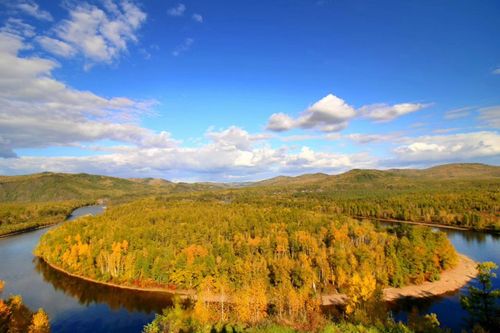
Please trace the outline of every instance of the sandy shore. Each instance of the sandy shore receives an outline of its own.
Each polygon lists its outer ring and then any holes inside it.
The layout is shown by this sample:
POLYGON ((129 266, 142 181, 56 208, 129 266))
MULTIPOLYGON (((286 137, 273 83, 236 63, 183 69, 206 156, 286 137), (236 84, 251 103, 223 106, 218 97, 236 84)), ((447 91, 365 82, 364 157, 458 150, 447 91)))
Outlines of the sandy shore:
MULTIPOLYGON (((406 297, 423 298, 441 295, 461 288, 477 275, 476 262, 464 255, 459 254, 459 263, 455 268, 442 272, 440 280, 432 282, 425 282, 419 285, 410 285, 399 288, 390 287, 383 290, 383 299, 386 301, 392 301, 397 299, 406 297)), ((99 281, 86 277, 71 273, 54 265, 44 261, 50 267, 70 276, 94 283, 116 288, 138 291, 154 292, 173 295, 176 294, 181 296, 182 298, 187 297, 196 298, 194 290, 175 290, 163 288, 152 288, 122 285, 108 282, 99 281)), ((337 305, 344 304, 347 299, 346 294, 331 294, 329 295, 322 295, 322 305, 337 305)), ((220 296, 215 296, 209 301, 220 302, 220 296)))
MULTIPOLYGON (((423 284, 415 285, 410 285, 399 288, 390 287, 383 290, 383 299, 386 301, 393 301, 402 298, 410 297, 417 298, 422 298, 442 295, 448 292, 454 291, 459 289, 465 285, 477 275, 476 267, 477 263, 465 255, 459 254, 459 262, 456 267, 441 273, 440 280, 432 282, 424 282, 423 284)), ((343 294, 334 294, 330 295, 322 295, 322 305, 337 305, 345 303, 347 296, 343 294)))

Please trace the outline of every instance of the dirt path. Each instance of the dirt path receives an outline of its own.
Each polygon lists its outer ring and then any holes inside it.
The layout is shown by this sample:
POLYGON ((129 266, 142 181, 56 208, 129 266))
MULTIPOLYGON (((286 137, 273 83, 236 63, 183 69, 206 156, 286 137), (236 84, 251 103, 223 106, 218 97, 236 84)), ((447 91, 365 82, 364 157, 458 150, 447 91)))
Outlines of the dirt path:
MULTIPOLYGON (((477 275, 476 267, 477 263, 465 255, 459 254, 459 262, 457 266, 449 270, 442 272, 440 280, 432 282, 424 282, 423 284, 415 285, 410 285, 399 288, 390 287, 383 290, 383 299, 386 301, 393 301, 397 299, 407 297, 422 298, 436 296, 460 289, 477 275)), ((322 305, 337 305, 345 303, 347 296, 343 294, 334 294, 330 295, 322 295, 322 305)))

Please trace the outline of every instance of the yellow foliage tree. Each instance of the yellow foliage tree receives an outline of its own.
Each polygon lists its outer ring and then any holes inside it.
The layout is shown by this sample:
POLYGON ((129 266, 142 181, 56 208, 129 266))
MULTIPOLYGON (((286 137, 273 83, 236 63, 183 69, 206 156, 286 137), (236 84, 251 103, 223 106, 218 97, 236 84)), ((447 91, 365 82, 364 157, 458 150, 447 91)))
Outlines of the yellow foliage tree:
POLYGON ((376 281, 374 277, 370 273, 366 273, 362 276, 356 272, 351 279, 347 289, 347 294, 348 298, 346 306, 346 313, 349 314, 353 313, 356 308, 359 304, 368 300, 372 296, 376 289, 376 281))
POLYGON ((28 333, 49 333, 50 331, 50 327, 49 320, 48 316, 43 309, 40 308, 33 316, 32 319, 31 324, 28 329, 28 333))

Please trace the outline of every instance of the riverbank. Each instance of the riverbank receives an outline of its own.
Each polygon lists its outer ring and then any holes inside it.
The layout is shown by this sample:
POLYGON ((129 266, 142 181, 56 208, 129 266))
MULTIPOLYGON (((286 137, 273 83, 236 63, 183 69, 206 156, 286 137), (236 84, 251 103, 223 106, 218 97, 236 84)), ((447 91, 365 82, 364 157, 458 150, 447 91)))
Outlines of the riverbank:
POLYGON ((378 221, 385 222, 398 223, 414 225, 418 225, 447 229, 465 231, 482 231, 487 232, 487 230, 477 230, 475 229, 456 226, 443 224, 425 222, 413 221, 400 220, 396 219, 381 218, 371 217, 355 216, 351 216, 352 218, 359 219, 378 221))
POLYGON ((28 227, 2 234, 0 234, 0 239, 25 233, 30 232, 41 229, 50 227, 51 226, 55 225, 62 222, 57 222, 53 223, 44 225, 34 226, 28 227))
MULTIPOLYGON (((459 262, 456 267, 442 272, 440 276, 440 280, 432 282, 427 282, 417 285, 410 285, 399 288, 390 287, 383 290, 383 300, 389 302, 404 298, 425 298, 437 296, 457 290, 464 286, 477 275, 476 267, 477 263, 465 255, 459 254, 459 262)), ((123 285, 107 282, 100 281, 69 272, 46 261, 43 261, 50 267, 60 272, 72 277, 105 286, 128 290, 178 295, 184 298, 196 298, 196 294, 194 290, 178 290, 155 287, 142 287, 123 285)), ((348 297, 344 294, 321 295, 321 303, 326 306, 331 305, 338 305, 345 304, 348 297)), ((215 296, 208 301, 216 302, 220 300, 221 296, 215 296)), ((228 301, 226 297, 224 301, 228 301)))
POLYGON ((402 298, 410 297, 417 298, 421 298, 437 296, 442 294, 460 289, 462 287, 477 276, 477 263, 467 256, 459 254, 459 262, 457 266, 441 273, 440 280, 432 282, 425 282, 419 285, 411 285, 399 288, 388 288, 384 289, 384 300, 391 301, 402 298))
MULTIPOLYGON (((66 215, 48 222, 42 220, 42 221, 27 223, 23 226, 20 225, 21 223, 17 225, 17 228, 11 231, 4 233, 0 233, 0 239, 31 232, 42 229, 57 225, 68 221, 72 219, 74 212, 80 209, 96 207, 101 207, 104 211, 106 208, 106 206, 84 203, 86 204, 79 204, 74 206, 70 210, 66 215)), ((84 215, 80 215, 76 217, 83 217, 89 215, 95 215, 91 212, 84 215)))
POLYGON ((355 216, 349 216, 359 220, 368 220, 384 222, 397 223, 407 224, 414 225, 418 225, 432 227, 443 229, 455 230, 462 231, 471 231, 487 233, 496 235, 500 235, 500 230, 494 229, 474 228, 470 228, 452 225, 448 225, 444 224, 427 222, 415 221, 410 221, 394 219, 382 218, 373 217, 355 216))
POLYGON ((177 295, 187 297, 195 297, 195 290, 189 290, 171 289, 156 287, 140 287, 134 286, 124 285, 108 282, 104 282, 80 275, 69 272, 47 261, 40 257, 37 257, 53 269, 71 277, 79 279, 97 284, 114 288, 122 289, 127 290, 148 292, 168 294, 173 295, 177 295))
MULTIPOLYGON (((427 281, 418 285, 410 285, 398 288, 390 287, 383 289, 383 300, 389 302, 404 298, 427 298, 442 295, 459 289, 464 286, 477 275, 476 267, 477 263, 465 255, 459 254, 459 261, 456 267, 442 272, 440 275, 440 280, 431 282, 427 281)), ((340 305, 345 303, 347 296, 343 294, 334 294, 330 295, 322 295, 322 305, 340 305)))

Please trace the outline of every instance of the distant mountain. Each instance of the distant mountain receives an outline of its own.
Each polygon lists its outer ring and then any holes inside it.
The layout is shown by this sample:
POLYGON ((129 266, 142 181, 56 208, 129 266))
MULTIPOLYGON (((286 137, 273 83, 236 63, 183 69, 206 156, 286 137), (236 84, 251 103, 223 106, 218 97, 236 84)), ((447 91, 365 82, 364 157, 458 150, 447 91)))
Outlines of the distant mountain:
POLYGON ((432 181, 437 182, 462 181, 472 181, 493 179, 500 182, 500 167, 481 164, 468 164, 449 164, 437 166, 425 169, 393 169, 385 170, 363 169, 354 169, 344 173, 336 175, 329 175, 321 173, 309 174, 293 177, 281 176, 253 183, 251 186, 310 186, 327 187, 335 186, 341 188, 380 186, 388 187, 395 186, 411 186, 432 181))
POLYGON ((452 183, 458 186, 464 182, 478 181, 488 183, 500 184, 500 167, 481 164, 447 164, 424 169, 394 169, 386 170, 354 169, 338 175, 328 175, 323 173, 307 174, 294 177, 280 176, 258 182, 248 183, 213 183, 209 182, 191 183, 175 183, 163 179, 149 178, 134 178, 128 179, 96 175, 55 173, 47 172, 29 175, 15 176, 0 176, 0 202, 27 202, 48 201, 113 199, 118 200, 153 194, 179 193, 248 187, 312 187, 341 189, 394 188, 403 188, 424 187, 431 183, 436 184, 442 182, 452 183))
POLYGON ((298 176, 293 177, 287 176, 279 176, 269 179, 253 183, 248 186, 270 186, 293 185, 300 185, 313 184, 321 182, 329 179, 334 176, 329 175, 322 173, 317 173, 313 174, 306 174, 298 176))
POLYGON ((160 194, 176 192, 186 192, 213 189, 215 185, 211 186, 200 184, 174 183, 163 179, 147 178, 136 178, 128 179, 80 173, 81 174, 70 174, 45 172, 31 175, 13 176, 0 176, 0 202, 32 202, 73 200, 122 199, 151 194, 160 194))

